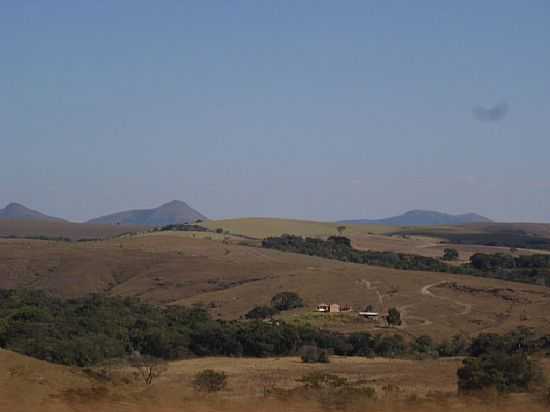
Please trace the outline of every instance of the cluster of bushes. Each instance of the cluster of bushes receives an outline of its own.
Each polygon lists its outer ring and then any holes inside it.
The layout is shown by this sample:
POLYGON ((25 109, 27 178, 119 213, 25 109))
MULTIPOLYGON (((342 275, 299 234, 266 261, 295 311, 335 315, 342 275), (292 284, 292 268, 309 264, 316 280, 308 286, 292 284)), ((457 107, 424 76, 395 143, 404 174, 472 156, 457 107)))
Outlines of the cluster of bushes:
POLYGON ((442 260, 451 261, 457 260, 459 258, 459 254, 457 250, 453 248, 445 248, 444 251, 442 258, 442 260))
MULTIPOLYGON (((311 344, 338 354, 346 354, 353 349, 353 345, 349 345, 345 336, 307 326, 290 325, 283 322, 241 321, 223 321, 210 319, 206 310, 200 307, 161 307, 145 304, 133 298, 120 298, 95 295, 76 299, 63 300, 35 290, 0 290, 0 346, 8 349, 51 362, 72 365, 85 366, 97 364, 107 359, 128 357, 137 351, 144 356, 165 359, 174 359, 195 356, 284 356, 298 353, 303 346, 311 344)), ((399 355, 402 351, 389 348, 396 346, 386 338, 380 338, 381 342, 374 348, 375 353, 399 355)), ((397 338, 399 349, 403 346, 401 338, 397 338)))
POLYGON ((430 235, 444 239, 448 242, 458 244, 472 244, 490 246, 496 246, 514 248, 521 248, 550 250, 550 238, 532 235, 522 230, 503 230, 486 233, 458 233, 454 231, 447 232, 443 230, 431 231, 430 232, 413 229, 392 233, 390 235, 413 236, 423 236, 430 235))
POLYGON ((126 358, 137 352, 143 356, 164 359, 174 359, 195 356, 246 356, 255 357, 296 355, 304 346, 311 345, 338 355, 379 356, 401 356, 409 351, 407 344, 400 335, 377 336, 364 333, 345 335, 319 329, 305 325, 291 325, 284 322, 240 321, 223 321, 210 319, 206 310, 200 307, 160 307, 142 303, 135 299, 96 296, 65 300, 50 296, 41 291, 29 290, 0 290, 0 347, 52 362, 70 365, 86 366, 97 364, 107 359, 126 358))
POLYGON ((196 390, 200 392, 206 392, 208 393, 221 391, 225 388, 227 381, 227 376, 224 372, 220 372, 209 369, 206 369, 196 374, 193 380, 193 385, 196 390))
POLYGON ((468 351, 471 357, 464 359, 462 367, 457 371, 459 391, 468 392, 482 390, 488 388, 494 388, 500 392, 521 392, 526 391, 543 382, 543 374, 538 362, 529 356, 537 352, 546 351, 550 348, 550 336, 538 336, 528 329, 522 328, 506 335, 486 334, 479 336, 472 341, 468 351))
POLYGON ((542 254, 515 256, 501 253, 489 254, 478 253, 471 256, 470 263, 473 268, 485 274, 490 273, 494 274, 494 276, 502 279, 532 283, 550 286, 550 255, 542 255, 542 254))
POLYGON ((501 253, 491 254, 478 253, 473 255, 470 260, 473 267, 480 270, 486 271, 508 269, 546 269, 550 268, 550 255, 540 254, 516 256, 501 253))
MULTIPOLYGON (((476 254, 472 256, 469 264, 455 265, 448 264, 439 259, 402 253, 358 250, 353 248, 349 239, 341 236, 330 237, 326 240, 290 235, 283 235, 279 237, 271 237, 264 240, 261 246, 268 248, 355 263, 395 268, 395 269, 410 270, 430 271, 495 278, 526 283, 535 283, 550 286, 550 255, 515 256, 503 254, 476 254)), ((444 260, 455 260, 459 254, 453 249, 449 248, 445 250, 444 260)))
POLYGON ((303 307, 304 305, 303 299, 295 292, 280 292, 273 296, 271 300, 271 306, 263 305, 255 307, 245 314, 245 318, 258 320, 263 319, 270 319, 275 315, 282 311, 303 307))
POLYGON ((329 354, 328 350, 324 349, 320 349, 316 346, 312 345, 307 345, 302 348, 301 353, 301 358, 303 363, 329 363, 329 354))
POLYGON ((303 385, 297 388, 281 392, 286 399, 294 393, 298 393, 303 397, 310 399, 315 399, 319 402, 322 409, 332 411, 347 410, 352 404, 360 405, 361 410, 365 410, 365 403, 376 398, 376 390, 370 386, 364 386, 364 382, 360 381, 353 382, 343 377, 333 374, 317 371, 306 374, 297 381, 303 385))
POLYGON ((453 268, 437 259, 421 256, 391 252, 369 251, 359 250, 352 248, 350 239, 340 236, 336 236, 330 237, 326 240, 290 235, 281 235, 283 236, 266 238, 262 243, 263 247, 289 252, 304 254, 349 262, 374 265, 409 270, 424 270, 429 271, 448 272, 453 268))

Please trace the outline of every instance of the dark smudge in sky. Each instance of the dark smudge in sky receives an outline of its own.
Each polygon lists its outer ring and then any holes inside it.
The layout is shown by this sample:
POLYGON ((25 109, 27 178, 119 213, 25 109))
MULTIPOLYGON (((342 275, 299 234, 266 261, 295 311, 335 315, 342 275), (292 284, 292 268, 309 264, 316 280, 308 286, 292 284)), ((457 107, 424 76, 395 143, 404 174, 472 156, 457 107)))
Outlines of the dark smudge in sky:
POLYGON ((473 110, 473 114, 476 119, 480 121, 489 122, 499 121, 503 119, 507 115, 509 108, 506 103, 499 103, 494 106, 488 107, 476 106, 473 110))

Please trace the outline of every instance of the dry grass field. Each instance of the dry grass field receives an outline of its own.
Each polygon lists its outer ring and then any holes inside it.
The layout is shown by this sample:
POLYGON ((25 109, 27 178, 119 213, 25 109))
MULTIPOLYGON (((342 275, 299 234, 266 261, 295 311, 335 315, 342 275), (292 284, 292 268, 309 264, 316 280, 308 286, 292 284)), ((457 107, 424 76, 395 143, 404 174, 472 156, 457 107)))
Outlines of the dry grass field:
POLYGON ((341 331, 371 330, 383 333, 396 331, 409 335, 429 334, 440 340, 460 332, 469 335, 485 331, 504 332, 521 325, 535 327, 543 331, 550 331, 550 290, 542 287, 466 276, 427 272, 404 271, 347 263, 212 240, 188 237, 175 233, 157 233, 103 241, 74 243, 32 240, 0 240, 0 288, 40 288, 62 296, 80 296, 92 292, 123 296, 135 296, 152 303, 182 305, 201 303, 208 306, 212 316, 227 319, 239 318, 256 305, 268 304, 273 295, 282 291, 295 291, 304 298, 306 308, 285 313, 284 317, 294 322, 306 322, 341 331), (353 313, 334 318, 315 316, 312 309, 320 302, 348 303, 357 311, 371 303, 381 313, 394 306, 401 311, 404 324, 400 329, 389 329, 360 319, 353 313))
MULTIPOLYGON (((436 258, 440 258, 443 254, 445 248, 451 248, 456 249, 459 253, 459 259, 455 262, 458 264, 468 262, 470 257, 476 253, 485 253, 489 254, 502 253, 510 253, 510 248, 506 247, 475 245, 446 243, 443 239, 426 236, 410 236, 406 238, 399 236, 376 235, 366 234, 357 234, 351 236, 353 247, 362 250, 388 251, 418 255, 436 258)), ((550 253, 548 251, 529 249, 523 249, 519 248, 514 251, 514 255, 545 254, 550 253)))
MULTIPOLYGON (((283 234, 290 234, 313 237, 326 237, 339 234, 337 228, 342 225, 334 223, 298 220, 270 218, 243 218, 241 219, 211 220, 203 222, 202 224, 212 230, 221 228, 235 234, 238 234, 260 239, 272 236, 279 236, 283 234)), ((343 232, 347 236, 372 233, 377 234, 387 233, 398 229, 399 228, 382 225, 345 225, 347 229, 343 232)))
MULTIPOLYGON (((415 254, 430 257, 441 257, 445 248, 450 247, 455 248, 459 253, 460 257, 458 263, 463 263, 468 261, 471 255, 478 253, 510 253, 510 248, 504 247, 449 243, 439 236, 445 233, 471 234, 476 233, 496 233, 504 231, 519 230, 536 236, 550 237, 550 225, 542 224, 510 224, 492 223, 490 224, 474 224, 455 226, 432 226, 408 228, 403 228, 381 225, 372 225, 350 224, 346 225, 343 234, 351 239, 354 247, 358 249, 415 254), (409 230, 421 233, 421 236, 392 236, 388 235, 401 230, 409 230)), ((338 224, 309 221, 266 218, 248 218, 246 219, 233 219, 213 221, 207 221, 202 224, 212 230, 221 228, 225 231, 258 239, 285 234, 324 238, 338 234, 338 224)), ((546 251, 520 248, 513 253, 518 254, 550 253, 546 251)))
MULTIPOLYGON (((334 374, 356 384, 375 388, 377 399, 348 404, 346 410, 358 411, 373 410, 381 412, 400 411, 440 411, 448 408, 457 411, 543 411, 547 407, 534 395, 520 395, 503 398, 490 397, 482 401, 457 397, 456 371, 460 364, 460 359, 430 360, 416 361, 410 360, 333 357, 330 364, 302 364, 298 358, 265 358, 259 359, 211 358, 193 359, 168 363, 159 377, 154 379, 151 385, 145 385, 133 368, 122 366, 107 367, 111 378, 99 378, 83 369, 53 365, 10 352, 0 350, 0 411, 5 412, 104 412, 111 411, 129 412, 236 411, 245 412, 260 411, 269 412, 282 411, 319 412, 327 409, 323 404, 295 390, 301 385, 298 379, 311 372, 317 372, 334 374), (227 387, 220 392, 211 395, 198 393, 193 389, 192 381, 195 374, 207 368, 227 373, 227 387)), ((544 360, 543 365, 548 373, 550 364, 544 360)))
POLYGON ((422 231, 428 234, 436 236, 439 233, 445 233, 445 232, 466 234, 471 233, 494 233, 514 231, 523 231, 529 234, 544 237, 550 237, 550 224, 546 223, 472 223, 474 224, 456 225, 443 225, 420 227, 410 227, 406 230, 422 231))
POLYGON ((134 232, 139 232, 149 229, 143 226, 133 225, 117 225, 89 224, 49 221, 25 220, 8 220, 0 219, 0 238, 13 237, 24 238, 33 237, 64 238, 72 240, 89 239, 103 239, 115 237, 125 233, 134 232))

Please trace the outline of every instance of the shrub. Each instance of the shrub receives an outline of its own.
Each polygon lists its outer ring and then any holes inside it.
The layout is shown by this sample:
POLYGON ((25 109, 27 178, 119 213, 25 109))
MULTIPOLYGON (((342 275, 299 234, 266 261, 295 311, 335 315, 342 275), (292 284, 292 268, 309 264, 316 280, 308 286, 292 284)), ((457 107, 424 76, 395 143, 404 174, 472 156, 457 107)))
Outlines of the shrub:
POLYGON ((466 342, 465 338, 460 335, 455 335, 450 341, 446 341, 440 344, 437 349, 439 356, 451 357, 452 356, 464 356, 467 352, 468 343, 466 342))
POLYGON ((327 350, 320 349, 316 346, 312 345, 307 345, 302 348, 301 352, 301 356, 302 362, 307 363, 329 363, 329 355, 327 350))
POLYGON ((435 348, 433 341, 431 337, 426 335, 423 335, 416 338, 412 343, 411 348, 414 353, 422 357, 429 356, 433 357, 437 357, 438 353, 435 348))
POLYGON ((459 258, 459 254, 457 250, 453 248, 446 248, 445 247, 444 252, 442 259, 447 261, 451 261, 456 260, 459 258))
POLYGON ((477 358, 468 358, 463 361, 463 366, 457 371, 458 379, 458 387, 461 392, 474 392, 493 387, 499 392, 523 392, 528 390, 530 385, 539 383, 542 379, 542 373, 539 365, 525 354, 521 353, 511 355, 501 352, 496 352, 477 358))
POLYGON ((370 387, 363 387, 358 385, 358 383, 351 382, 346 379, 333 374, 318 372, 311 372, 297 381, 304 384, 304 388, 317 396, 322 408, 329 410, 347 410, 350 405, 356 403, 364 409, 364 400, 373 400, 376 396, 375 388, 370 387))
POLYGON ((354 356, 371 356, 371 357, 375 355, 375 344, 376 346, 375 338, 367 332, 357 332, 351 334, 348 339, 348 341, 352 347, 350 354, 354 356))
POLYGON ((331 388, 335 388, 342 387, 348 385, 348 379, 332 374, 316 371, 317 372, 312 372, 305 375, 297 381, 303 383, 306 388, 310 389, 331 388))
POLYGON ((303 307, 304 303, 301 297, 297 293, 291 292, 282 292, 277 294, 272 298, 271 303, 274 308, 280 311, 290 310, 291 309, 303 307))
POLYGON ((272 307, 268 306, 257 306, 255 307, 245 314, 245 318, 248 319, 262 319, 271 318, 278 313, 278 310, 272 307))
POLYGON ((400 312, 395 308, 390 308, 388 312, 387 321, 389 325, 394 325, 398 326, 402 324, 400 312))
POLYGON ((403 337, 396 334, 392 336, 377 336, 375 344, 375 352, 378 356, 389 357, 394 357, 399 356, 405 352, 406 346, 403 337))
POLYGON ((227 379, 227 375, 223 372, 219 372, 209 369, 207 369, 197 373, 193 381, 193 385, 195 389, 202 392, 206 392, 210 393, 219 391, 225 388, 227 379))

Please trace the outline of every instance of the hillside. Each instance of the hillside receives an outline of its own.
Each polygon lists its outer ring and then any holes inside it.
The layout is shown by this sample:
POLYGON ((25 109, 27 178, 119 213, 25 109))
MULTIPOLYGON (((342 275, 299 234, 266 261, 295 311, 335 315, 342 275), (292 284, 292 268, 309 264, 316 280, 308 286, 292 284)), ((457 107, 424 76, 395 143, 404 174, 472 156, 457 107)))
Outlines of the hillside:
MULTIPOLYGON (((325 237, 338 234, 338 228, 342 224, 302 220, 271 218, 242 218, 238 219, 210 220, 201 224, 212 230, 219 228, 232 233, 251 237, 261 239, 272 236, 279 236, 283 234, 293 234, 302 236, 319 237, 325 237)), ((347 236, 362 234, 380 234, 396 231, 400 228, 374 224, 372 225, 352 225, 344 227, 343 234, 347 236)))
POLYGON ((542 287, 460 275, 398 270, 353 264, 205 239, 179 236, 168 233, 154 233, 106 241, 75 243, 23 240, 0 240, 0 288, 27 287, 45 289, 66 297, 80 296, 93 292, 124 296, 135 296, 151 303, 185 305, 200 303, 207 305, 212 315, 226 319, 238 318, 257 305, 267 304, 275 293, 287 290, 298 292, 305 300, 306 308, 284 314, 294 321, 309 321, 331 329, 346 331, 379 329, 376 325, 365 322, 352 315, 343 318, 315 317, 311 310, 320 302, 348 303, 358 310, 372 303, 380 312, 396 306, 401 311, 404 322, 402 332, 410 335, 429 334, 437 338, 449 337, 459 332, 470 334, 508 331, 520 325, 535 327, 542 331, 550 331, 550 290, 542 287))
POLYGON ((30 209, 23 205, 18 203, 10 203, 4 208, 0 210, 0 220, 32 220, 51 221, 55 221, 62 222, 66 220, 59 218, 46 215, 36 210, 30 209))
POLYGON ((27 220, 6 220, 0 220, 0 238, 31 238, 54 239, 70 240, 74 241, 83 240, 112 238, 127 233, 145 231, 149 227, 133 225, 114 225, 73 223, 61 221, 27 220))
POLYGON ((522 248, 544 250, 550 250, 550 224, 532 223, 478 223, 473 224, 454 226, 446 226, 444 225, 427 227, 403 227, 397 231, 392 233, 392 235, 408 237, 413 236, 421 236, 442 239, 453 244, 493 246, 512 248, 522 248))
POLYGON ((411 210, 401 215, 397 216, 380 219, 366 219, 344 220, 338 223, 349 224, 379 224, 393 226, 419 226, 442 225, 458 225, 481 222, 486 223, 491 222, 491 220, 483 216, 473 213, 454 215, 435 211, 423 210, 411 210))
MULTIPOLYGON (((5 373, 0 374, 0 411, 25 412, 31 411, 48 412, 175 412, 184 410, 206 412, 275 412, 286 410, 301 412, 319 412, 328 410, 325 406, 303 396, 303 391, 290 396, 280 397, 265 395, 275 387, 284 390, 296 389, 301 385, 298 379, 312 372, 333 374, 353 382, 365 382, 376 390, 378 400, 368 403, 369 408, 381 412, 399 411, 408 412, 440 412, 443 407, 457 411, 481 412, 546 411, 546 406, 536 402, 535 397, 509 396, 495 405, 483 400, 456 397, 456 372, 461 363, 460 359, 416 360, 333 356, 329 364, 303 364, 297 357, 269 358, 229 358, 225 357, 201 358, 167 362, 160 377, 154 380, 151 385, 145 385, 136 374, 136 370, 123 364, 87 369, 68 367, 52 364, 0 349, 0 362, 5 373), (195 392, 192 385, 195 374, 206 369, 222 371, 227 375, 227 387, 217 394, 207 395, 195 392), (384 388, 398 388, 399 394, 386 392, 384 388)), ((550 363, 543 359, 542 365, 547 375, 550 371, 550 363)), ((366 410, 363 404, 352 410, 366 410)))
POLYGON ((136 225, 159 226, 174 224, 192 223, 197 220, 204 220, 206 217, 182 201, 175 200, 152 209, 130 210, 116 213, 92 219, 86 222, 92 224, 127 224, 136 225))

